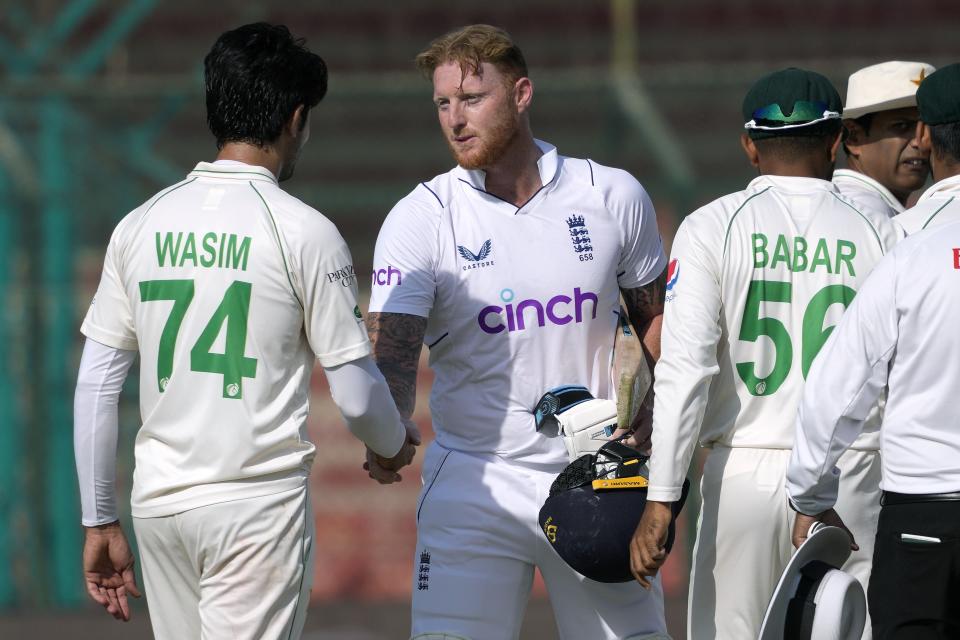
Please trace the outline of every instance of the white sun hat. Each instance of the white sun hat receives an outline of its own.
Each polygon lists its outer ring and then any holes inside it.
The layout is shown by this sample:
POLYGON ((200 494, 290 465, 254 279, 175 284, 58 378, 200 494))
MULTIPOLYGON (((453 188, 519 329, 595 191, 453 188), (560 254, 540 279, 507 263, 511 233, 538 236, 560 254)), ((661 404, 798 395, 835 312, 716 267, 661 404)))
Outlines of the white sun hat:
POLYGON ((919 62, 890 61, 873 65, 856 71, 849 77, 844 111, 842 115, 843 119, 854 119, 870 113, 907 107, 916 106, 916 90, 923 79, 935 71, 935 67, 927 63, 919 62))
POLYGON ((768 606, 758 640, 860 640, 865 625, 867 609, 863 588, 853 576, 839 569, 851 553, 849 535, 840 528, 814 523, 808 537, 795 553, 781 577, 768 606))

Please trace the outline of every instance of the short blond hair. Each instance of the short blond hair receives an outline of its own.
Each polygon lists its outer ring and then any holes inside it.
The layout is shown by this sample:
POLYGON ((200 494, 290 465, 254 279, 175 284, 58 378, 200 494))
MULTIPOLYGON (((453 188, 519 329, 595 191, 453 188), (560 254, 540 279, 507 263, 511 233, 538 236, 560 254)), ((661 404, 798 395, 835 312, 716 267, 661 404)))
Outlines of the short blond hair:
POLYGON ((523 54, 505 30, 490 25, 478 24, 464 27, 448 33, 433 41, 426 49, 416 56, 416 65, 427 78, 431 78, 436 68, 450 62, 458 63, 464 76, 471 74, 482 75, 482 66, 484 62, 492 64, 512 82, 529 75, 523 54))

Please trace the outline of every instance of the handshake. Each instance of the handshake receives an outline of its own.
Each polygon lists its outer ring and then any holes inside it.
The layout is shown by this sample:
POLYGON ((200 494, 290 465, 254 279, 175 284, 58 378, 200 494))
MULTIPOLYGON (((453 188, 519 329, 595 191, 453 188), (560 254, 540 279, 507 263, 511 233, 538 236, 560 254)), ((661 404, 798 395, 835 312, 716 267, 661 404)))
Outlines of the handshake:
POLYGON ((362 468, 368 472, 369 477, 381 484, 390 484, 401 481, 402 477, 397 472, 402 468, 412 463, 416 450, 416 446, 421 445, 421 437, 418 429, 411 419, 402 419, 407 435, 406 439, 400 449, 393 457, 387 458, 379 455, 370 449, 366 448, 366 459, 362 468))

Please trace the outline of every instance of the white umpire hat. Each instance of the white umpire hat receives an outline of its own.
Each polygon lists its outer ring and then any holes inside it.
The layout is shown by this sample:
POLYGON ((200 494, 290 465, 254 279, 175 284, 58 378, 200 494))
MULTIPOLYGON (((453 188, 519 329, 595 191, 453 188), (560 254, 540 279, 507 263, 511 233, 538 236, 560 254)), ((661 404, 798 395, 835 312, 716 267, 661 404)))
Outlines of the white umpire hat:
POLYGON ((840 528, 815 523, 811 528, 809 536, 795 553, 782 575, 768 606, 761 630, 759 640, 860 640, 865 623, 867 610, 864 592, 859 582, 849 574, 839 569, 851 553, 849 535, 840 528))
POLYGON ((855 72, 849 77, 844 111, 842 115, 843 119, 855 119, 867 114, 882 111, 917 106, 916 90, 925 77, 933 73, 936 69, 932 65, 921 62, 890 61, 866 67, 855 72))

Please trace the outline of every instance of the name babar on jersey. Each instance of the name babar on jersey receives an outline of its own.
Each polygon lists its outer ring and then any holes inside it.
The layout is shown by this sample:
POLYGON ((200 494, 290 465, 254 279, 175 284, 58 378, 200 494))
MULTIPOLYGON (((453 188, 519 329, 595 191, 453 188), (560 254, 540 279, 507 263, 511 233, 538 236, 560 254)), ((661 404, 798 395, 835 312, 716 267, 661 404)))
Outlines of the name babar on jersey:
POLYGON ((785 217, 744 216, 742 225, 735 225, 730 238, 724 283, 740 282, 727 290, 732 304, 743 313, 738 327, 730 326, 734 340, 731 345, 739 376, 753 396, 767 396, 776 392, 792 370, 799 365, 799 373, 805 377, 815 357, 855 295, 863 279, 884 253, 879 238, 858 215, 850 215, 843 223, 829 216, 814 215, 810 220, 799 221, 785 217))

